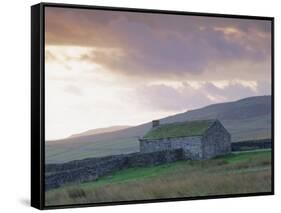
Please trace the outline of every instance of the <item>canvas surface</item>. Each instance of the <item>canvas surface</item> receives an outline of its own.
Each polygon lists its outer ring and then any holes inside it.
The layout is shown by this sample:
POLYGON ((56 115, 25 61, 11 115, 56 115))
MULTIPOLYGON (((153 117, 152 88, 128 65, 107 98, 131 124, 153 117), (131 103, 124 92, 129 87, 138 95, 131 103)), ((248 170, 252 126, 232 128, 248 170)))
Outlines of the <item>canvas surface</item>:
POLYGON ((45 205, 49 206, 163 199, 263 193, 271 193, 272 187, 271 120, 272 116, 271 77, 271 21, 264 19, 254 19, 133 12, 46 6, 45 11, 45 175, 45 205))

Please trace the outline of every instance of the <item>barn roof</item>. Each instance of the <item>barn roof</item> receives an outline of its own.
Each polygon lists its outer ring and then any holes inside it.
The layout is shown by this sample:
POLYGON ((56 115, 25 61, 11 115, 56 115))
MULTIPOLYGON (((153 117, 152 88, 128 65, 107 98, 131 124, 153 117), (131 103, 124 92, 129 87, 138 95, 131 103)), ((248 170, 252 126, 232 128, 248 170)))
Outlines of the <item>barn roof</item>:
POLYGON ((204 134, 205 132, 216 120, 197 120, 193 121, 179 122, 167 124, 163 124, 157 127, 151 129, 143 138, 144 139, 159 139, 175 137, 183 137, 196 136, 200 136, 204 134))

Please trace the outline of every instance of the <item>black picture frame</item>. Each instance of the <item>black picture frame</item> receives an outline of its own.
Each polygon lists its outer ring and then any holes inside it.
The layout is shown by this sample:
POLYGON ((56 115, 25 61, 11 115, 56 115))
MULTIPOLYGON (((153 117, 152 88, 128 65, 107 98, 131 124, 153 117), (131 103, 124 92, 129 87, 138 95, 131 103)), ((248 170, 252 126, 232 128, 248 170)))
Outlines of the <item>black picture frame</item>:
POLYGON ((31 206, 32 206, 38 209, 54 209, 61 208, 84 207, 94 206, 115 205, 149 203, 173 201, 194 200, 242 197, 268 195, 274 195, 274 110, 274 17, 223 14, 177 11, 160 10, 150 9, 126 8, 83 5, 49 3, 40 3, 35 5, 31 6, 31 206), (271 132, 272 138, 272 150, 271 179, 272 177, 271 191, 263 193, 253 193, 226 195, 202 196, 148 200, 110 202, 83 204, 64 205, 52 206, 45 206, 45 184, 44 180, 45 162, 45 79, 45 25, 45 7, 92 9, 97 10, 120 11, 128 12, 149 13, 163 14, 188 15, 210 17, 233 18, 238 19, 266 20, 271 22, 271 97, 272 112, 271 116, 272 124, 271 132))

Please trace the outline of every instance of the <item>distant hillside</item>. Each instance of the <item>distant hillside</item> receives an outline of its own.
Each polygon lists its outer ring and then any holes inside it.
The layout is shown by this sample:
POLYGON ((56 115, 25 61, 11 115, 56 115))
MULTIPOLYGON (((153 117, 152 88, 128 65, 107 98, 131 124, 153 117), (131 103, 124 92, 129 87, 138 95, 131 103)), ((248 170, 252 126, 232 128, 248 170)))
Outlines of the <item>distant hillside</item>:
POLYGON ((101 128, 88 130, 88 131, 83 132, 71 135, 69 138, 71 138, 83 136, 99 134, 104 133, 112 132, 125 129, 130 127, 132 126, 110 126, 112 127, 101 128))
MULTIPOLYGON (((236 101, 211 105, 198 109, 189 111, 164 118, 159 121, 162 123, 169 123, 189 120, 208 119, 219 119, 230 133, 234 142, 244 140, 271 138, 271 96, 258 96, 243 99, 236 101)), ((134 152, 139 151, 138 138, 143 136, 151 127, 151 123, 149 120, 148 123, 118 131, 68 138, 60 140, 46 142, 46 162, 51 163, 64 162, 77 159, 82 159, 88 157, 93 157, 134 152)))

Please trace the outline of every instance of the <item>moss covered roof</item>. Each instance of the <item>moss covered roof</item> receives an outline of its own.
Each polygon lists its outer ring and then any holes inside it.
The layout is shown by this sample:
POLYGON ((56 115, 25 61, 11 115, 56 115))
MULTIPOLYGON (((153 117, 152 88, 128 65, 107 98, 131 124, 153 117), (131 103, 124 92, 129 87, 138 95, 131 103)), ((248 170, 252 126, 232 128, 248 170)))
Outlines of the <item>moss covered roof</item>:
POLYGON ((143 138, 146 139, 159 139, 175 137, 199 136, 203 135, 206 130, 216 121, 214 120, 197 120, 193 121, 179 122, 167 124, 163 124, 157 127, 152 128, 143 138))

